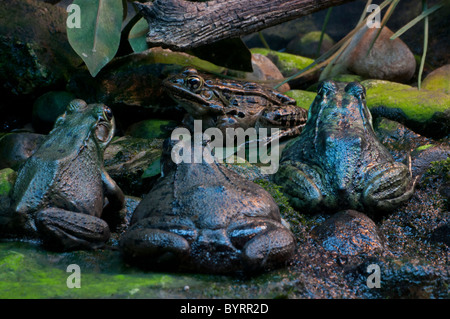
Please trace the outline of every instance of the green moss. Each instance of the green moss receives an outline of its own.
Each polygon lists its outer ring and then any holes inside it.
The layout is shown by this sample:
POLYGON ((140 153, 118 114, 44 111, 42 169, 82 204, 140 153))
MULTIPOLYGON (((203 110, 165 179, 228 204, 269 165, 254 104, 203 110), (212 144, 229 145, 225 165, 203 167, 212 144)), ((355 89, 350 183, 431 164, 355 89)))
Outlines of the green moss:
POLYGON ((423 122, 430 119, 436 112, 443 112, 449 109, 450 103, 450 95, 440 92, 421 90, 402 84, 387 81, 377 80, 367 80, 360 83, 366 87, 367 93, 367 104, 370 109, 382 106, 387 108, 400 109, 404 112, 408 119, 423 122))
POLYGON ((268 57, 271 55, 277 57, 274 62, 280 70, 283 75, 291 75, 299 70, 303 69, 315 61, 311 59, 292 54, 280 52, 275 51, 262 48, 255 48, 250 50, 253 53, 258 53, 268 57))
POLYGON ((302 108, 308 109, 314 100, 316 95, 316 93, 307 91, 299 90, 291 90, 284 93, 284 94, 295 99, 297 103, 296 102, 297 106, 304 107, 302 108))
POLYGON ((434 144, 426 144, 428 145, 423 145, 415 149, 417 151, 422 151, 434 146, 434 144))
POLYGON ((15 171, 9 168, 5 168, 5 169, 0 170, 0 196, 8 196, 9 193, 14 185, 15 180, 17 175, 15 171))
POLYGON ((450 94, 450 65, 445 65, 435 70, 428 75, 424 80, 421 88, 424 89, 434 91, 440 91, 444 93, 450 94))

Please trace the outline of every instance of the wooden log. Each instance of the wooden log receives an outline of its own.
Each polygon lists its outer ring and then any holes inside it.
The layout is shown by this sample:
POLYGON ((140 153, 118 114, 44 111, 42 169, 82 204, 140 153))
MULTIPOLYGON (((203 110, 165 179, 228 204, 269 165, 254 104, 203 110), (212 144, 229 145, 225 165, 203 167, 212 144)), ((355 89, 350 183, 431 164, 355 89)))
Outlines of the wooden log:
POLYGON ((149 25, 149 32, 147 36, 147 42, 153 46, 158 46, 183 51, 229 38, 233 38, 245 35, 334 6, 350 2, 355 0, 221 0, 215 0, 204 2, 193 2, 181 0, 156 0, 152 3, 141 3, 135 2, 141 13, 146 19, 149 25))

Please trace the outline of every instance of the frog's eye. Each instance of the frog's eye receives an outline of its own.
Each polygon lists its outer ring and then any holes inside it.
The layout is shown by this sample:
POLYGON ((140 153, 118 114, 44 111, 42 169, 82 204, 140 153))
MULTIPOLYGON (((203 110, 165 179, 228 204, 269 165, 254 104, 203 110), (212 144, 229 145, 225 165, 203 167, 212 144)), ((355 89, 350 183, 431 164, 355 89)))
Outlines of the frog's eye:
POLYGON ((365 87, 360 84, 356 82, 350 82, 345 88, 345 92, 351 94, 356 97, 361 99, 365 99, 366 94, 365 87))
POLYGON ((202 87, 203 83, 202 79, 196 76, 191 76, 186 79, 186 85, 188 88, 189 89, 193 91, 197 91, 198 89, 202 87))
POLYGON ((105 118, 108 118, 106 119, 111 120, 113 118, 113 114, 111 109, 109 107, 105 106, 104 107, 103 111, 105 118))
POLYGON ((328 95, 330 93, 334 93, 338 91, 338 89, 336 83, 332 81, 323 81, 319 86, 317 92, 318 95, 323 97, 324 96, 328 95))

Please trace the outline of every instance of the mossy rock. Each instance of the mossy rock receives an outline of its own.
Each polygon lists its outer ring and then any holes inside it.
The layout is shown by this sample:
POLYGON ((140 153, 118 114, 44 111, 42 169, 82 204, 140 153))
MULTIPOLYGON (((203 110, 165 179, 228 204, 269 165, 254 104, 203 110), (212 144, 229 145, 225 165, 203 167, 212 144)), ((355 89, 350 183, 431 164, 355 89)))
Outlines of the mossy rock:
POLYGON ((17 173, 13 170, 9 168, 5 168, 5 169, 0 170, 0 197, 3 196, 8 196, 14 185, 17 175, 17 173))
POLYGON ((316 95, 316 93, 302 90, 291 90, 287 92, 284 93, 288 96, 295 99, 296 101, 297 106, 299 106, 303 108, 308 109, 314 100, 316 95))
POLYGON ((418 133, 427 136, 435 138, 442 138, 450 133, 450 95, 441 92, 418 89, 407 85, 381 80, 365 80, 360 83, 365 86, 367 93, 367 105, 374 116, 382 116, 402 123, 418 133))
POLYGON ((428 75, 423 81, 421 88, 432 91, 439 91, 445 93, 450 94, 450 63, 435 70, 428 75))
POLYGON ((255 48, 250 50, 253 54, 258 53, 266 56, 271 59, 273 63, 277 66, 283 75, 284 76, 290 76, 298 71, 303 69, 315 61, 312 59, 292 54, 274 51, 262 48, 255 48))

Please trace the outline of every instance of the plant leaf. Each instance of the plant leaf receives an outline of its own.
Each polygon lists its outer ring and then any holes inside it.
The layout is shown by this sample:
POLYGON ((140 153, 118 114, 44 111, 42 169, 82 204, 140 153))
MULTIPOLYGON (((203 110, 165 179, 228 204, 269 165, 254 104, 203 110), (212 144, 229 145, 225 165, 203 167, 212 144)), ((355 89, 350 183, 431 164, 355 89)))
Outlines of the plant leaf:
POLYGON ((442 4, 437 4, 430 8, 426 10, 425 10, 418 16, 401 28, 390 37, 390 40, 393 40, 401 35, 412 27, 421 20, 440 8, 442 7, 442 4))
POLYGON ((149 27, 147 22, 142 16, 136 23, 132 28, 129 33, 128 40, 134 52, 138 53, 147 50, 149 47, 146 41, 146 36, 149 30, 149 27))
POLYGON ((67 35, 70 44, 75 51, 83 60, 92 76, 95 77, 98 73, 115 55, 119 46, 123 14, 123 9, 122 0, 76 0, 72 3, 80 6, 81 28, 71 28, 67 27, 67 35))

